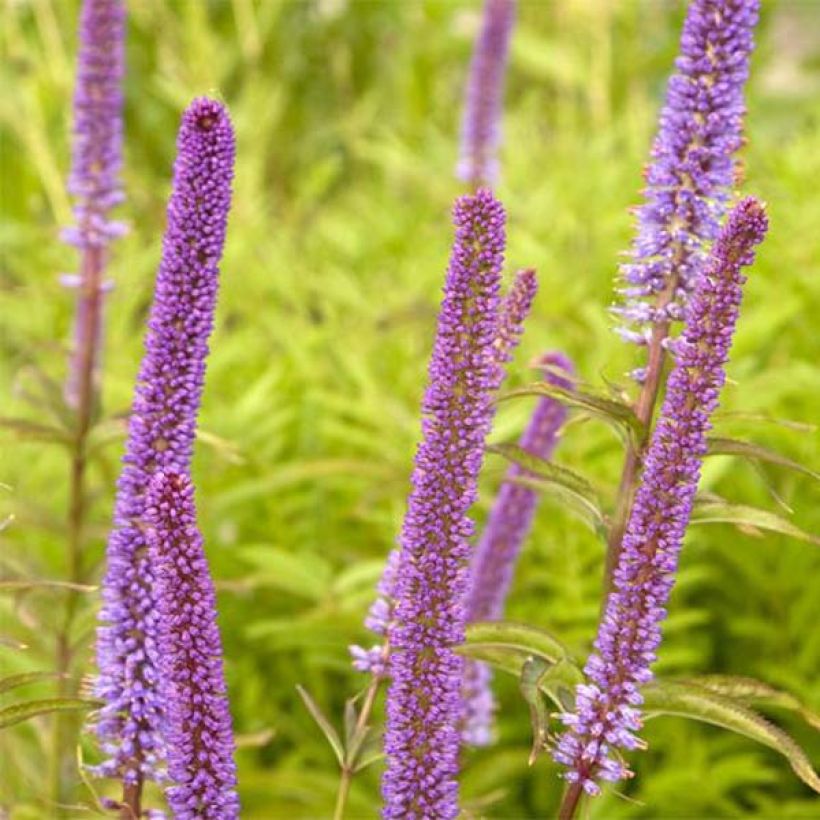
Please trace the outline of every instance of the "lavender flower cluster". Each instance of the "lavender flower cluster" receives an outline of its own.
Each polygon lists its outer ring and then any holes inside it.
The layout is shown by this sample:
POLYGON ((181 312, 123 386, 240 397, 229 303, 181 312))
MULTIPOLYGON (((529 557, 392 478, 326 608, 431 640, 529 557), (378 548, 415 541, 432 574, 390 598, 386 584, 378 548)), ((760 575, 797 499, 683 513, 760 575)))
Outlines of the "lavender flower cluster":
POLYGON ((234 135, 227 111, 217 102, 203 98, 195 100, 184 114, 178 138, 173 190, 168 207, 168 221, 145 345, 145 355, 138 376, 122 473, 119 480, 113 528, 109 541, 97 646, 99 673, 97 693, 104 702, 97 730, 108 759, 99 770, 133 785, 144 778, 155 777, 163 754, 163 701, 158 695, 156 576, 145 536, 146 491, 152 476, 161 469, 185 475, 189 471, 218 284, 218 265, 224 243, 234 161, 234 135))
MULTIPOLYGON (((758 18, 759 0, 691 0, 685 20, 675 74, 670 79, 649 166, 646 172, 645 203, 637 209, 638 233, 631 251, 631 261, 621 266, 623 304, 612 309, 625 323, 618 331, 626 339, 644 345, 650 340, 652 324, 664 325, 684 318, 687 299, 694 289, 706 257, 708 243, 715 238, 733 186, 735 170, 734 155, 743 143, 742 128, 744 113, 743 88, 749 74, 749 57, 753 47, 753 30, 758 18)), ((644 374, 637 370, 636 377, 641 380, 644 374)))
POLYGON ((660 627, 674 580, 680 551, 693 506, 712 413, 717 406, 742 294, 742 268, 753 262, 753 248, 762 241, 768 226, 762 204, 749 197, 736 206, 719 236, 692 298, 683 334, 674 345, 675 364, 668 381, 665 399, 645 460, 644 471, 624 537, 621 556, 594 649, 584 669, 589 683, 578 687, 576 711, 563 717, 569 730, 561 736, 554 759, 569 767, 565 777, 593 795, 600 791, 595 779, 618 780, 630 774, 624 762, 613 754, 616 749, 636 749, 642 744, 635 734, 640 727, 641 686, 652 678, 650 667, 661 639, 660 627))

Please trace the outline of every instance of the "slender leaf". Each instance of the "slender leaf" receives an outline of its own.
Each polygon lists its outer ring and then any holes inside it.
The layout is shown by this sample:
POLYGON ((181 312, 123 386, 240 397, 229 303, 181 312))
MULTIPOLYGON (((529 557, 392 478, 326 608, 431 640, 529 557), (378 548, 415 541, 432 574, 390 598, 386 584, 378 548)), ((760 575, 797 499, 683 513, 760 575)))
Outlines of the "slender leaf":
POLYGON ((588 414, 602 419, 620 431, 625 430, 638 439, 642 436, 643 426, 630 406, 624 402, 595 393, 576 389, 568 390, 546 382, 537 382, 505 393, 498 398, 499 402, 521 396, 547 396, 553 398, 570 407, 579 409, 588 414))
POLYGON ((344 748, 338 733, 313 699, 305 689, 301 686, 297 684, 296 688, 310 714, 314 719, 325 736, 334 752, 340 767, 345 765, 345 755, 344 748))
POLYGON ((69 436, 66 431, 51 425, 47 425, 19 418, 0 417, 0 428, 5 428, 21 439, 63 443, 69 442, 69 436))
POLYGON ((696 502, 691 519, 691 524, 729 523, 736 526, 743 531, 757 534, 759 530, 768 530, 820 545, 820 538, 803 530, 788 520, 772 512, 751 506, 737 505, 710 499, 696 502))
POLYGON ((785 732, 772 724, 747 706, 724 695, 689 682, 656 680, 642 689, 647 718, 663 715, 673 715, 689 718, 721 727, 745 736, 778 752, 788 759, 795 773, 809 787, 820 794, 820 779, 803 749, 785 732))
POLYGON ((0 694, 22 686, 46 680, 52 680, 60 676, 57 673, 45 671, 36 671, 34 672, 22 673, 5 677, 0 680, 0 694))
POLYGON ((78 698, 47 699, 35 700, 17 704, 0 709, 0 729, 5 728, 41 715, 58 712, 89 710, 101 706, 102 702, 96 699, 78 698))
POLYGON ((742 676, 716 675, 705 675, 687 679, 682 682, 696 685, 750 705, 756 705, 780 707, 797 712, 808 723, 814 728, 820 731, 820 715, 812 711, 793 695, 756 679, 742 676))
POLYGON ((820 480, 820 474, 774 450, 758 444, 730 438, 718 437, 709 437, 708 442, 708 448, 707 455, 735 455, 750 459, 768 462, 808 475, 816 480, 820 480))

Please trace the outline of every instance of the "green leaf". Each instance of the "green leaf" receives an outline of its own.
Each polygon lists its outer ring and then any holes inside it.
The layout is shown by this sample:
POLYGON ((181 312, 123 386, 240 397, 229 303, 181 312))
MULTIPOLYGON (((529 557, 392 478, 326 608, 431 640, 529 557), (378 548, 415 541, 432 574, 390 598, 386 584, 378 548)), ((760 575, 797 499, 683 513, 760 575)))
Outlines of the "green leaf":
POLYGON ((747 706, 715 691, 688 682, 656 680, 642 688, 645 710, 647 718, 663 715, 681 716, 724 728, 754 740, 780 753, 788 759, 795 773, 809 787, 820 794, 820 780, 804 750, 785 732, 772 724, 747 706))
POLYGON ((549 715, 540 688, 541 681, 555 665, 539 657, 529 656, 523 664, 519 681, 519 689, 529 707, 533 738, 528 764, 532 766, 535 762, 539 754, 547 748, 549 737, 549 715))
POLYGON ((331 584, 332 572, 331 565, 319 556, 308 552, 293 553, 268 544, 256 544, 237 548, 237 552, 243 560, 255 566, 259 571, 245 580, 251 582, 256 586, 270 586, 315 601, 321 601, 328 592, 331 584))
POLYGON ((60 443, 64 444, 69 441, 69 435, 66 431, 54 426, 33 422, 20 418, 0 417, 0 428, 5 428, 21 439, 60 443))
POLYGON ((306 707, 325 736, 334 752, 334 753, 341 768, 345 763, 345 755, 344 748, 338 733, 313 699, 305 689, 301 686, 297 684, 296 688, 306 707))
POLYGON ((820 731, 820 715, 812 711, 793 695, 756 679, 742 676, 716 675, 705 675, 686 679, 681 682, 693 684, 749 705, 758 705, 779 707, 795 711, 814 728, 820 731))
POLYGON ((708 445, 707 455, 737 455, 745 458, 769 462, 808 475, 816 480, 820 480, 820 474, 776 451, 755 443, 730 438, 718 437, 709 437, 707 441, 708 445))
POLYGON ((512 482, 536 491, 545 493, 553 496, 562 502, 598 535, 606 541, 609 523, 607 517, 595 502, 583 495, 555 482, 537 477, 523 475, 513 478, 512 482))
POLYGON ((576 389, 568 390, 546 382, 537 382, 505 393, 498 397, 498 402, 521 396, 545 396, 553 398, 569 407, 579 409, 589 415, 602 419, 620 431, 625 430, 638 439, 642 438, 643 426, 632 408, 626 403, 595 393, 576 389))
POLYGON ((750 534, 759 534, 758 530, 768 530, 820 545, 820 538, 804 531, 786 519, 772 512, 751 506, 730 504, 730 503, 711 499, 696 501, 691 520, 691 524, 729 523, 750 534))
POLYGON ((34 672, 22 673, 5 677, 0 680, 0 693, 6 692, 18 687, 45 680, 52 680, 60 676, 57 673, 45 671, 36 671, 34 672))
POLYGON ((17 579, 0 581, 0 592, 5 591, 10 591, 15 592, 23 590, 38 589, 62 589, 70 591, 87 593, 96 591, 100 588, 94 585, 78 584, 65 581, 44 579, 17 579))
POLYGON ((102 702, 96 699, 76 698, 44 699, 25 702, 0 709, 0 730, 40 715, 58 712, 89 710, 101 706, 102 702))
POLYGON ((576 685, 583 681, 583 675, 563 644, 549 632, 526 625, 503 621, 495 622, 479 622, 468 625, 465 644, 458 648, 459 653, 474 659, 486 662, 519 678, 524 667, 529 661, 531 672, 549 668, 549 677, 540 681, 541 688, 561 707, 576 685), (542 665, 534 664, 532 659, 541 660, 542 665))

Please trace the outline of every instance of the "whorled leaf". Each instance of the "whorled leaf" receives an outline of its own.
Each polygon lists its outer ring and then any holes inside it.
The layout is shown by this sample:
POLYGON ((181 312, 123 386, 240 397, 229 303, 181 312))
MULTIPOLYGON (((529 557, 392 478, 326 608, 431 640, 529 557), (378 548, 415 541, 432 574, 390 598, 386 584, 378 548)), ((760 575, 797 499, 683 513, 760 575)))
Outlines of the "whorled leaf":
POLYGON ((537 382, 509 391, 499 396, 498 402, 521 396, 547 396, 555 399, 565 405, 605 421, 616 428, 619 433, 625 432, 637 440, 641 439, 643 432, 643 426, 631 406, 624 402, 596 393, 576 389, 568 390, 546 382, 537 382))
POLYGON ((775 750, 787 758, 796 775, 813 790, 820 793, 820 779, 806 753, 786 732, 774 725, 743 703, 718 692, 690 682, 666 680, 659 679, 643 687, 644 709, 647 718, 665 715, 679 716, 711 724, 735 732, 775 750))
POLYGON ((52 680, 60 676, 56 673, 47 671, 35 671, 33 672, 21 673, 5 677, 0 679, 0 694, 22 686, 46 680, 52 680))
POLYGON ((332 749, 341 768, 345 765, 345 751, 341 740, 336 730, 309 693, 301 686, 297 684, 296 688, 306 707, 326 738, 332 749))
POLYGON ((691 517, 691 524, 695 525, 719 523, 726 523, 734 525, 743 531, 755 534, 760 530, 766 530, 783 534, 818 545, 820 545, 820 538, 803 530, 787 519, 769 511, 755 507, 728 503, 711 498, 705 499, 697 499, 691 517))
POLYGON ((776 451, 759 444, 726 437, 709 437, 707 441, 708 446, 707 455, 734 455, 749 459, 771 463, 802 473, 820 481, 820 474, 776 451))
POLYGON ((97 708, 103 704, 100 700, 86 698, 57 698, 35 700, 16 704, 0 709, 0 730, 41 715, 57 712, 76 711, 82 711, 97 708))

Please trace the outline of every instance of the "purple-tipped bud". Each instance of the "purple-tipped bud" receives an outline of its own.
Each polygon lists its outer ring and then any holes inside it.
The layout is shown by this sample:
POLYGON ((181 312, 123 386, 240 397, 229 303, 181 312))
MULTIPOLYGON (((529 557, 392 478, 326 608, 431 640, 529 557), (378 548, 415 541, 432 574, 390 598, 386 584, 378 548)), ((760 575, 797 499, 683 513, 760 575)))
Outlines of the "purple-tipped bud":
POLYGON ((197 523, 193 486, 183 474, 156 473, 149 486, 145 512, 150 560, 154 574, 157 615, 158 690, 163 701, 169 777, 174 784, 167 791, 169 804, 177 820, 234 820, 239 816, 232 724, 223 669, 221 640, 217 623, 215 592, 197 523))
POLYGON ((72 164, 68 187, 74 198, 74 214, 77 224, 61 233, 65 241, 78 247, 82 253, 81 272, 77 278, 76 309, 68 377, 65 390, 66 402, 75 409, 79 407, 82 395, 96 388, 102 333, 102 314, 105 283, 103 277, 106 264, 106 248, 110 240, 124 232, 121 224, 109 220, 109 211, 123 199, 119 177, 122 164, 122 125, 124 58, 125 10, 121 0, 84 0, 80 17, 76 84, 74 96, 74 124, 72 164))
POLYGON ((644 344, 647 326, 682 319, 689 294, 693 291, 707 256, 706 245, 715 238, 732 190, 735 172, 734 155, 743 144, 742 130, 744 113, 743 88, 749 74, 749 59, 753 46, 753 31, 758 18, 759 0, 691 0, 685 20, 675 74, 669 80, 665 102, 646 175, 645 202, 637 210, 638 234, 631 251, 631 261, 621 266, 623 304, 612 309, 626 325, 623 338, 644 344))
POLYGON ((466 616, 464 603, 469 575, 470 538, 474 528, 467 514, 476 497, 478 476, 492 413, 491 399, 498 379, 494 345, 498 330, 499 289, 505 239, 503 208, 486 189, 457 201, 454 213, 456 235, 441 306, 437 334, 429 371, 429 384, 423 401, 422 441, 417 452, 407 512, 403 527, 395 596, 395 614, 389 630, 391 684, 388 692, 385 743, 387 766, 383 782, 386 818, 455 818, 458 813, 458 760, 463 662, 453 649, 463 641, 466 616))
POLYGON ((475 45, 466 94, 466 102, 462 120, 460 156, 456 174, 460 179, 476 187, 483 184, 491 185, 496 182, 498 175, 497 152, 500 142, 504 82, 510 37, 514 23, 517 0, 486 0, 481 31, 475 45))
POLYGON ((99 671, 97 693, 104 701, 98 730, 103 748, 109 757, 100 771, 132 783, 154 775, 162 749, 161 732, 162 702, 157 693, 157 616, 153 569, 149 559, 144 529, 145 495, 150 478, 160 469, 186 475, 189 471, 218 285, 218 266, 223 247, 231 195, 234 155, 234 135, 227 112, 218 102, 203 98, 195 100, 185 112, 179 133, 172 194, 168 206, 168 220, 145 344, 145 353, 138 376, 114 514, 114 527, 109 539, 97 647, 99 671))
POLYGON ((554 759, 570 768, 566 779, 582 783, 589 793, 597 792, 596 779, 619 780, 630 773, 614 751, 638 748, 644 744, 634 735, 641 728, 639 688, 653 677, 650 668, 661 640, 660 626, 674 581, 680 551, 694 501, 712 413, 717 406, 742 295, 742 267, 752 264, 755 246, 762 241, 768 226, 763 206, 751 197, 734 207, 717 240, 690 303, 683 334, 674 345, 675 364, 668 381, 664 403, 646 455, 642 477, 626 529, 614 583, 585 673, 591 684, 578 687, 575 714, 565 716, 564 723, 570 727, 560 739, 554 759))
MULTIPOLYGON (((471 577, 466 607, 468 622, 502 619, 504 606, 520 550, 531 528, 539 496, 536 491, 516 483, 516 479, 526 475, 527 471, 517 465, 512 465, 497 496, 471 562, 471 577)), ((485 664, 467 660, 465 671, 463 742, 473 745, 487 745, 492 738, 492 717, 495 706, 490 687, 492 670, 485 664)), ((540 400, 520 441, 520 447, 527 452, 544 459, 550 458, 557 443, 559 432, 566 419, 566 408, 555 399, 545 397, 540 400)), ((545 378, 551 384, 570 390, 573 386, 571 379, 574 369, 569 359, 560 352, 544 354, 539 363, 545 368, 545 378)))

